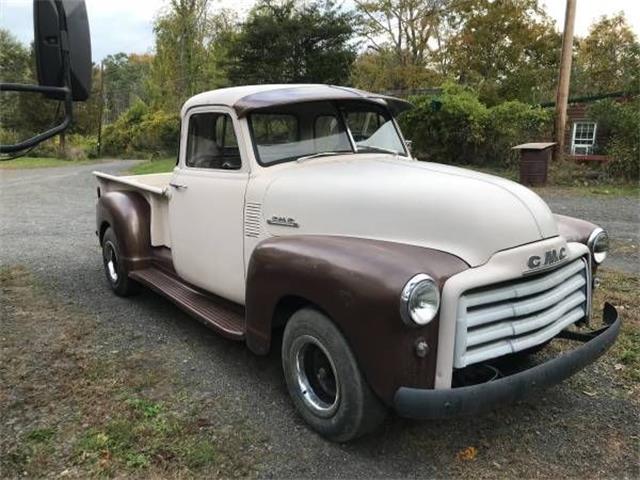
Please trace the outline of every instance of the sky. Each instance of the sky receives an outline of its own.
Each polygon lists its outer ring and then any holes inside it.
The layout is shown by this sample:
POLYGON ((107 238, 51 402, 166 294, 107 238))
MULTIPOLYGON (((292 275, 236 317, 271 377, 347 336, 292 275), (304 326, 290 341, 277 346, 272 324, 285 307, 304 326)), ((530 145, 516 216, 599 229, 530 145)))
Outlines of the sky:
MULTIPOLYGON (((153 48, 153 37, 152 26, 154 18, 166 2, 162 0, 86 0, 92 39, 92 54, 94 62, 98 62, 107 55, 120 52, 133 53, 144 53, 151 52, 153 48)), ((627 19, 636 34, 640 36, 640 0, 577 0, 575 35, 586 36, 590 25, 602 15, 610 15, 622 11, 626 14, 627 19)), ((25 44, 29 44, 33 38, 32 0, 0 0, 0 27, 7 29, 25 44)), ((565 0, 542 0, 550 16, 555 19, 559 30, 563 28, 565 0)), ((213 8, 234 8, 246 12, 255 0, 212 0, 213 8)))

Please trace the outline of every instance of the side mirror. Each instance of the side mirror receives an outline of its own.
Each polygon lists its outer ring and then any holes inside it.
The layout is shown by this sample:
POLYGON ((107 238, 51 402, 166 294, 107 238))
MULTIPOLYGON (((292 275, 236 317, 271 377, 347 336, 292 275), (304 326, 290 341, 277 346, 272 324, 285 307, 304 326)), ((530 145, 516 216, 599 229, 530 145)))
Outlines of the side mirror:
POLYGON ((29 85, 9 83, 0 83, 0 91, 31 92, 40 93, 48 98, 64 101, 65 113, 63 121, 58 125, 25 141, 11 145, 0 145, 0 153, 8 153, 23 152, 60 133, 72 125, 73 101, 84 101, 88 99, 91 89, 92 66, 91 59, 91 49, 88 18, 84 0, 33 0, 36 63, 39 85, 29 85))
MULTIPOLYGON (((91 43, 86 6, 84 0, 35 0, 33 5, 35 52, 39 86, 60 87, 70 86, 73 101, 87 101, 91 90, 92 74, 91 43), (68 51, 70 85, 65 85, 65 68, 63 60, 63 52, 66 47, 68 51)), ((64 94, 52 92, 44 94, 49 98, 60 100, 64 100, 64 94)))

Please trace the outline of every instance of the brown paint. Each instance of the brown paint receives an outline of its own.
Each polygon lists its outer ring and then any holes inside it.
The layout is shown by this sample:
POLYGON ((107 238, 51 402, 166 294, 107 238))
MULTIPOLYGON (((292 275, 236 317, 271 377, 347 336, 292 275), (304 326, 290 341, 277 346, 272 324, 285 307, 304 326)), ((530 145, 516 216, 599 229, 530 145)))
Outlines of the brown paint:
POLYGON ((554 214, 554 216, 558 229, 559 234, 568 242, 577 242, 587 244, 590 234, 598 227, 590 222, 572 217, 562 215, 554 214))
POLYGON ((97 202, 96 213, 96 221, 101 243, 104 226, 108 224, 114 231, 120 247, 122 258, 128 271, 144 268, 150 265, 151 261, 150 218, 150 207, 147 201, 138 193, 129 191, 113 191, 101 195, 97 202))
MULTIPOLYGON (((559 235, 566 239, 567 242, 577 242, 587 245, 590 235, 597 227, 595 224, 581 219, 557 214, 553 214, 558 228, 559 235)), ((593 261, 591 262, 592 272, 592 278, 597 273, 598 265, 593 261)))
POLYGON ((467 264, 459 258, 443 252, 410 245, 348 237, 303 235, 271 238, 262 242, 255 249, 248 268, 246 303, 247 344, 254 352, 264 354, 270 350, 272 320, 280 300, 290 296, 299 297, 314 304, 328 315, 342 331, 353 350, 361 368, 371 387, 386 403, 390 404, 398 387, 432 388, 434 384, 438 330, 438 318, 425 327, 415 328, 405 326, 399 315, 401 290, 409 279, 419 273, 426 273, 433 277, 441 287, 449 277, 468 268, 467 264), (415 355, 415 342, 421 336, 429 344, 429 352, 423 359, 415 355))
POLYGON ((177 276, 157 268, 152 267, 131 272, 130 277, 166 297, 184 311, 225 337, 235 340, 244 340, 244 310, 241 306, 192 286, 177 276))
POLYGON ((177 276, 173 263, 171 249, 166 247, 151 247, 151 253, 153 261, 153 265, 167 273, 177 276))
POLYGON ((248 95, 237 100, 233 106, 239 118, 246 116, 249 112, 258 109, 282 106, 307 102, 351 100, 366 101, 387 106, 393 114, 397 115, 413 107, 411 103, 406 100, 385 95, 377 94, 351 88, 325 85, 307 85, 305 86, 289 86, 273 90, 261 91, 248 95))

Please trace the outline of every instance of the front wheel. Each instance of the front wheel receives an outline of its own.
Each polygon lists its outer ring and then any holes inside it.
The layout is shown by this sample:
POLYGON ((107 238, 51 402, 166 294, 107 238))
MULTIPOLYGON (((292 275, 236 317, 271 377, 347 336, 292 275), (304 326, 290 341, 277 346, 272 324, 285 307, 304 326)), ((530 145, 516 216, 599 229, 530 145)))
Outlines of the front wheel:
POLYGON ((107 280, 112 290, 119 296, 128 296, 138 292, 138 285, 128 277, 128 272, 122 260, 121 252, 117 238, 113 230, 109 226, 103 236, 102 248, 103 252, 103 264, 107 280))
POLYGON ((356 438, 373 430, 382 423, 386 415, 386 409, 371 390, 360 371, 354 356, 344 337, 334 324, 324 314, 309 308, 304 308, 293 314, 285 329, 282 347, 282 359, 285 378, 291 397, 298 412, 311 427, 323 436, 334 441, 343 442, 356 438))

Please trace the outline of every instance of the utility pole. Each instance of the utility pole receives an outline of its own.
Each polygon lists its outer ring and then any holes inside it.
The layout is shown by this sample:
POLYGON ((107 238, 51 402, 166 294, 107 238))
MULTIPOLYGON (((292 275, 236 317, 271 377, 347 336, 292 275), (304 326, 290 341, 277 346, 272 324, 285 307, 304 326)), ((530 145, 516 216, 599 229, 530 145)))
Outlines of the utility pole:
POLYGON ((100 68, 100 105, 99 109, 98 130, 97 156, 99 159, 101 155, 102 131, 103 115, 104 105, 104 63, 105 62, 101 61, 100 68))
POLYGON ((562 158, 565 146, 565 130, 567 118, 567 110, 571 70, 574 28, 576 8, 576 0, 566 0, 566 7, 561 56, 556 98, 554 136, 554 140, 556 144, 553 157, 555 161, 562 158))

